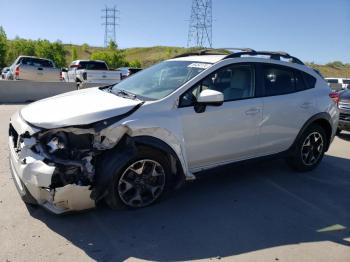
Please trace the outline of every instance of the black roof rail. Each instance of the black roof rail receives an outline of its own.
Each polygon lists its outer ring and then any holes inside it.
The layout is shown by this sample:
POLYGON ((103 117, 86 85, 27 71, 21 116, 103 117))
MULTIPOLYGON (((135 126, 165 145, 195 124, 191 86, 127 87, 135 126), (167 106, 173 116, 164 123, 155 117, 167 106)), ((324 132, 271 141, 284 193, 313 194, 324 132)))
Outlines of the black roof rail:
POLYGON ((249 48, 241 48, 233 47, 229 47, 227 48, 220 48, 222 49, 230 51, 235 51, 239 50, 237 51, 248 52, 257 52, 253 49, 249 48))
POLYGON ((178 55, 172 58, 178 58, 190 56, 210 55, 226 55, 228 54, 223 52, 219 53, 224 49, 201 49, 203 50, 194 51, 178 55))
POLYGON ((234 53, 231 54, 226 56, 224 59, 233 58, 239 58, 246 55, 247 56, 254 56, 263 55, 271 57, 269 58, 272 59, 277 60, 281 60, 281 58, 290 59, 292 63, 294 63, 304 65, 304 63, 299 59, 293 56, 292 56, 285 52, 279 51, 257 51, 253 50, 251 51, 246 51, 234 53))
POLYGON ((244 52, 254 52, 256 51, 250 48, 237 48, 233 47, 235 48, 211 48, 203 49, 182 54, 178 55, 172 58, 178 58, 190 56, 210 55, 228 55, 228 53, 234 53, 231 51, 235 50, 234 51, 238 50, 244 52), (228 52, 225 52, 226 51, 228 52))

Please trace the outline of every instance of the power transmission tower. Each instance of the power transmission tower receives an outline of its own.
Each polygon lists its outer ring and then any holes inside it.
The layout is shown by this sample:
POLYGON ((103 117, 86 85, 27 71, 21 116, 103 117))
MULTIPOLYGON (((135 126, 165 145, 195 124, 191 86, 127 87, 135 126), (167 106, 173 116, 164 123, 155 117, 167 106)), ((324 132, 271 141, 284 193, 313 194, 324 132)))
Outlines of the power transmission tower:
POLYGON ((190 20, 187 46, 190 47, 196 46, 197 47, 208 47, 212 48, 212 0, 192 0, 192 3, 190 20))
POLYGON ((106 6, 102 11, 103 15, 102 18, 104 22, 102 24, 105 28, 104 42, 104 46, 107 47, 111 40, 112 41, 116 43, 116 30, 117 22, 119 18, 118 13, 119 15, 119 10, 118 10, 115 5, 113 8, 109 8, 106 6))

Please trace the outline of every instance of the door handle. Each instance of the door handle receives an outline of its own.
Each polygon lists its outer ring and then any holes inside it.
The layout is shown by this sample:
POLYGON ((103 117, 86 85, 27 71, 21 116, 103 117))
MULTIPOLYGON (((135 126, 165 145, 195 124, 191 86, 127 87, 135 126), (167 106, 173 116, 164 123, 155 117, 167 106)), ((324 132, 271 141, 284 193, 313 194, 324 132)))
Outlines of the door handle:
POLYGON ((312 103, 310 102, 306 102, 300 105, 300 107, 304 109, 307 109, 311 107, 312 105, 312 103))
POLYGON ((36 69, 42 71, 44 69, 40 67, 36 69))
POLYGON ((246 111, 245 112, 246 115, 255 115, 259 113, 260 111, 260 109, 258 108, 252 108, 246 111))

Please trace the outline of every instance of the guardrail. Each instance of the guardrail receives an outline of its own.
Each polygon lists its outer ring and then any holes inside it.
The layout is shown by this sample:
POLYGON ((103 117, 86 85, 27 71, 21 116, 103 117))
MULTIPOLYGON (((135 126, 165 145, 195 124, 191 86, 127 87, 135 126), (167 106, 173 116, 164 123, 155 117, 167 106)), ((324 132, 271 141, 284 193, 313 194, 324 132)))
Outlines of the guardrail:
MULTIPOLYGON (((35 101, 56 95, 72 91, 77 90, 76 83, 60 82, 45 82, 23 81, 0 80, 0 103, 22 103, 35 101)), ((97 84, 90 83, 83 86, 86 88, 96 86, 104 86, 101 83, 97 84)))

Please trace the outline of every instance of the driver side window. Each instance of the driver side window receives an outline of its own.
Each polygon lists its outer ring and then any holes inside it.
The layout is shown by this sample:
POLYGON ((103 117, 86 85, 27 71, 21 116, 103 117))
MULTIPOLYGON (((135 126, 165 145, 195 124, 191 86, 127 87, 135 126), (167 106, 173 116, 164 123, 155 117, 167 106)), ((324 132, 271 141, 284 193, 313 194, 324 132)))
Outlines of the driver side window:
POLYGON ((245 99, 254 97, 255 92, 254 73, 254 68, 250 65, 230 65, 232 66, 227 66, 216 71, 205 78, 200 82, 183 94, 180 98, 180 107, 193 106, 202 91, 208 89, 218 91, 224 94, 224 101, 231 101, 245 99))

